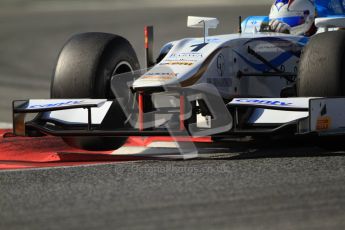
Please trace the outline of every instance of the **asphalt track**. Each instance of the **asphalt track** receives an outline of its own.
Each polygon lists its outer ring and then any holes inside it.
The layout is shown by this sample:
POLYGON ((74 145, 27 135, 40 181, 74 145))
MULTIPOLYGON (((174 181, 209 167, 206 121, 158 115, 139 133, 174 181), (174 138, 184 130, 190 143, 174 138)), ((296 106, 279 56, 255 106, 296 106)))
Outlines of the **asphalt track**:
MULTIPOLYGON (((274 147, 263 146, 233 147, 229 144, 220 148, 213 147, 206 153, 202 153, 198 159, 186 161, 158 160, 131 161, 88 166, 68 167, 7 171, 0 171, 0 229, 345 229, 345 152, 325 151, 315 147, 296 147, 289 143, 276 143, 274 147)), ((191 8, 141 10, 109 11, 23 12, 19 10, 0 13, 0 99, 0 121, 10 121, 10 100, 15 99, 48 97, 50 74, 61 44, 72 34, 85 31, 104 31, 122 34, 130 39, 142 60, 142 27, 146 24, 156 24, 156 50, 165 41, 193 35, 199 32, 185 28, 186 15, 218 16, 222 23, 218 32, 223 33, 235 31, 237 15, 263 14, 269 10, 263 7, 239 8, 212 7, 195 9, 191 8)), ((199 146, 201 150, 206 146, 199 146)))
POLYGON ((264 148, 258 150, 252 149, 248 151, 229 149, 212 157, 202 154, 199 159, 187 161, 142 161, 115 163, 93 166, 72 167, 0 172, 0 229, 177 229, 343 229, 345 225, 345 175, 344 171, 345 163, 344 153, 328 153, 315 148, 288 148, 283 150, 264 148))

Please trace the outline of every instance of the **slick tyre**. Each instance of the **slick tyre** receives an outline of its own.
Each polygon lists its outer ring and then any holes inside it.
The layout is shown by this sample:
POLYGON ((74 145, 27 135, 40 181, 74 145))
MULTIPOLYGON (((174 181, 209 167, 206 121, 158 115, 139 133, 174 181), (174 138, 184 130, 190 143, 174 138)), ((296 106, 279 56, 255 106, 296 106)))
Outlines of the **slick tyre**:
MULTIPOLYGON (((307 45, 304 49, 301 58, 299 68, 297 84, 297 95, 300 97, 336 97, 345 96, 345 31, 335 31, 331 32, 327 32, 318 34, 312 37, 307 45)), ((337 137, 319 137, 316 142, 316 145, 325 149, 334 150, 345 149, 344 139, 337 137)))
POLYGON ((316 35, 311 38, 308 44, 304 49, 300 60, 297 84, 297 93, 299 97, 330 97, 345 96, 345 31, 335 31, 331 32, 321 33, 316 35))
MULTIPOLYGON (((124 38, 116 35, 105 33, 82 33, 74 36, 66 43, 60 52, 51 83, 51 98, 69 98, 116 99, 111 90, 110 82, 113 75, 129 72, 140 69, 139 63, 135 52, 129 42, 124 38)), ((104 150, 112 150, 120 147, 126 142, 127 137, 67 137, 63 139, 67 144, 80 149, 97 151, 104 150)), ((125 127, 126 118, 120 106, 114 101, 101 126, 107 129, 112 130, 125 127)))

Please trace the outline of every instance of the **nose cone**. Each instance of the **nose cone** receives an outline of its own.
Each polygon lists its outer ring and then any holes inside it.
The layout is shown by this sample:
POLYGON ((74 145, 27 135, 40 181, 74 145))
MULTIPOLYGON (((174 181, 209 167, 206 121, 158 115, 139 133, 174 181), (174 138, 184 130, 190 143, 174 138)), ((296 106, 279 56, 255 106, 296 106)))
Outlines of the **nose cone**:
POLYGON ((139 78, 138 79, 134 81, 133 86, 134 89, 141 88, 148 88, 161 87, 163 86, 177 84, 178 82, 177 74, 171 69, 166 67, 154 67, 154 68, 147 72, 139 78))

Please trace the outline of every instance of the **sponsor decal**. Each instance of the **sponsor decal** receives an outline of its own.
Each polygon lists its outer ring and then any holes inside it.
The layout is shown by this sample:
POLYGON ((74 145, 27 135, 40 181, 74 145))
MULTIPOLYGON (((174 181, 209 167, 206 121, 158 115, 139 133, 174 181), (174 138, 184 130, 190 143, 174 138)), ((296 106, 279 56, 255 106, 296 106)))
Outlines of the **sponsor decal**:
POLYGON ((79 104, 84 101, 68 101, 64 102, 60 102, 47 104, 42 104, 32 105, 27 108, 29 109, 38 109, 58 107, 73 105, 79 104))
POLYGON ((256 44, 254 48, 253 49, 257 52, 268 53, 272 52, 281 53, 282 49, 284 51, 297 51, 301 49, 301 47, 295 45, 290 42, 279 42, 275 43, 266 43, 256 44))
POLYGON ((330 129, 331 125, 331 118, 328 116, 322 116, 317 119, 316 128, 317 131, 324 131, 330 129))
POLYGON ((190 58, 201 59, 203 58, 203 54, 202 53, 198 53, 195 52, 191 53, 174 53, 170 55, 170 58, 190 58))
POLYGON ((166 58, 165 58, 163 62, 195 62, 193 63, 201 61, 203 58, 204 57, 202 53, 174 53, 172 54, 166 58))
POLYGON ((175 73, 157 73, 153 72, 155 73, 148 73, 141 77, 140 79, 143 80, 161 80, 166 81, 171 80, 175 78, 176 78, 177 74, 175 73))
POLYGON ((170 61, 168 62, 164 62, 159 64, 162 65, 176 65, 187 66, 191 66, 196 62, 188 61, 184 61, 186 62, 180 61, 170 61))
POLYGON ((162 63, 175 62, 188 62, 195 63, 201 60, 192 59, 188 58, 176 58, 178 59, 174 58, 168 58, 163 60, 165 61, 161 63, 164 64, 162 63))
POLYGON ((274 47, 278 48, 280 51, 283 50, 286 52, 290 52, 292 56, 300 57, 301 53, 301 51, 309 39, 308 38, 304 38, 295 41, 293 40, 284 39, 276 37, 266 37, 262 38, 261 37, 257 38, 254 38, 249 40, 242 45, 247 45, 251 44, 255 51, 265 52, 275 52, 274 47), (267 50, 265 51, 265 49, 269 49, 267 50))
POLYGON ((206 42, 209 43, 220 43, 221 41, 221 39, 217 38, 210 38, 206 39, 206 42))
POLYGON ((281 101, 269 100, 251 99, 237 99, 234 101, 241 103, 247 103, 258 104, 272 106, 278 106, 287 107, 293 105, 293 103, 285 102, 281 101))

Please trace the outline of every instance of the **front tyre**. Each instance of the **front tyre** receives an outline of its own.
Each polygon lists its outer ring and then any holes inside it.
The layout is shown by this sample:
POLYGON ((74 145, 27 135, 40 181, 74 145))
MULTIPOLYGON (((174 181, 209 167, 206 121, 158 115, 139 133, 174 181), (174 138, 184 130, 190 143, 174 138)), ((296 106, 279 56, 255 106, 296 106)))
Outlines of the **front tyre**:
POLYGON ((312 37, 307 45, 304 49, 300 60, 297 83, 297 93, 299 97, 337 97, 345 95, 345 31, 335 31, 333 32, 327 32, 318 34, 312 37))
MULTIPOLYGON (((327 32, 318 34, 312 37, 307 45, 304 49, 301 57, 298 75, 297 86, 297 93, 299 97, 338 97, 345 96, 345 31, 335 31, 331 32, 327 32)), ((319 137, 315 144, 325 149, 334 150, 345 149, 345 144, 343 138, 337 137, 319 137)))
MULTIPOLYGON (((129 42, 124 37, 106 33, 82 33, 74 36, 65 44, 60 53, 53 76, 51 86, 51 98, 73 98, 116 99, 111 90, 110 82, 113 75, 129 72, 140 69, 139 63, 135 52, 129 42)), ((128 137, 67 137, 63 139, 67 144, 80 149, 97 151, 106 150, 112 150, 121 147, 126 141, 128 137)), ((120 128, 126 127, 126 118, 121 108, 115 100, 102 124, 102 128, 113 130, 120 128)))

